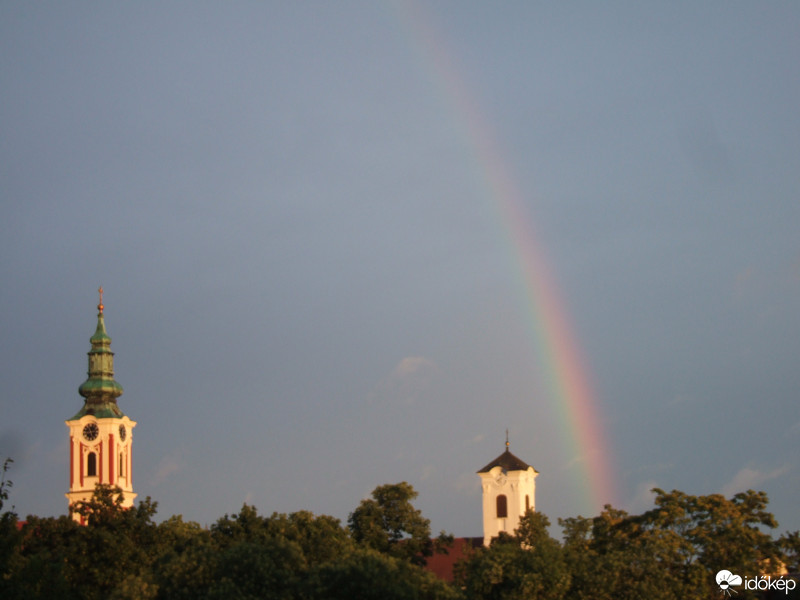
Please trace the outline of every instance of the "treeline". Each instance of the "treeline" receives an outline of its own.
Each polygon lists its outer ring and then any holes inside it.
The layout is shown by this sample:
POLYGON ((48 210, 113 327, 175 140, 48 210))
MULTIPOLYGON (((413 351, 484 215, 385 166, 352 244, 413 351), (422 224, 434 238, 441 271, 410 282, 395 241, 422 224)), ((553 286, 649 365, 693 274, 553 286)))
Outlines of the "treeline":
MULTIPOLYGON (((655 508, 635 516, 610 507, 594 518, 579 517, 562 520, 563 542, 548 535, 549 520, 541 513, 527 512, 516 534, 499 536, 490 547, 473 549, 458 566, 454 583, 443 582, 424 568, 426 558, 449 547, 453 538, 443 534, 432 540, 429 523, 411 503, 417 494, 407 482, 377 487, 351 514, 346 525, 332 517, 303 511, 262 517, 253 506, 244 505, 238 514, 226 515, 207 528, 175 516, 156 524, 156 504, 148 498, 129 510, 121 508, 115 489, 99 486, 92 500, 75 506, 88 525, 81 526, 68 516, 46 518, 30 517, 20 526, 13 511, 0 514, 0 598, 119 599, 383 599, 633 599, 722 598, 722 592, 714 577, 723 568, 746 578, 776 571, 782 566, 797 573, 800 554, 800 535, 796 532, 774 539, 767 531, 777 525, 767 508, 765 493, 749 491, 727 499, 719 495, 699 496, 656 490, 655 508)), ((740 587, 732 589, 735 598, 764 597, 740 587)), ((0 510, 9 493, 7 482, 0 486, 0 510)))
MULTIPOLYGON (((722 589, 717 581, 719 571, 726 570, 746 580, 766 575, 797 574, 800 569, 800 534, 794 532, 775 539, 767 531, 778 526, 774 518, 766 509, 768 499, 765 493, 750 490, 727 499, 721 495, 691 496, 679 491, 666 492, 655 488, 655 508, 640 515, 632 515, 609 506, 597 517, 558 519, 563 531, 563 541, 559 542, 548 535, 549 520, 541 513, 527 513, 513 536, 502 535, 488 548, 477 552, 460 565, 459 579, 465 598, 528 598, 598 600, 625 599, 717 599, 731 597, 742 599, 773 597, 757 590, 750 591, 741 586, 722 589)), ((783 590, 777 598, 800 598, 796 589, 788 595, 783 590)))

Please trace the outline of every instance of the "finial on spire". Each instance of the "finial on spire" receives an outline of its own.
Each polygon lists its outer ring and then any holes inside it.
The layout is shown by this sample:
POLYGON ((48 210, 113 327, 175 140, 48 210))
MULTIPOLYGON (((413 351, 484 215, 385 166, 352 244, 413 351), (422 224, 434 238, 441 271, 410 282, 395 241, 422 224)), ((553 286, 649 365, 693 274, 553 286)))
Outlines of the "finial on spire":
POLYGON ((506 430, 506 439, 505 443, 506 449, 507 451, 510 445, 509 438, 509 433, 507 428, 506 430))
POLYGON ((102 313, 104 308, 103 301, 103 289, 101 286, 98 290, 99 294, 99 303, 97 307, 100 314, 101 313, 102 313))

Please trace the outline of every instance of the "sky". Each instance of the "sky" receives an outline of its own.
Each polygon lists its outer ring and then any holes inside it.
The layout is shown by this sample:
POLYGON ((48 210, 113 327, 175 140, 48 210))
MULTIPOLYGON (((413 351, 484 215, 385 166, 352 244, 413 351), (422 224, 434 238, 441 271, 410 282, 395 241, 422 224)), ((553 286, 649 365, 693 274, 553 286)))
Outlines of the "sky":
POLYGON ((177 514, 206 525, 251 503, 263 514, 308 510, 343 520, 379 485, 408 480, 420 494, 415 503, 436 532, 482 536, 479 470, 503 451, 507 429, 512 452, 538 470, 536 508, 550 517, 595 516, 606 503, 638 514, 652 507, 654 487, 700 495, 764 489, 781 531, 800 529, 800 234, 800 78, 800 5, 792 2, 288 2, 241 2, 1 2, 0 13, 0 457, 13 457, 11 503, 20 515, 66 515, 68 420, 79 408, 101 285, 123 411, 138 424, 133 433, 133 490, 158 502, 159 520, 177 514))

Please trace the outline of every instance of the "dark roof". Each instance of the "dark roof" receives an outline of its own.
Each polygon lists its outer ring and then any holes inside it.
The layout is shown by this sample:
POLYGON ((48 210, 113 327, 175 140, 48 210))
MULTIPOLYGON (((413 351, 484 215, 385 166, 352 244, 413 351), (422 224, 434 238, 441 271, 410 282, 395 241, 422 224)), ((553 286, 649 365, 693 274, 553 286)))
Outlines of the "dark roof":
POLYGON ((483 537, 473 537, 471 538, 455 538, 452 545, 447 547, 448 554, 443 554, 435 553, 426 559, 426 569, 432 572, 439 578, 448 582, 452 582, 454 578, 454 568, 456 563, 465 558, 472 549, 481 547, 483 544, 483 537))
POLYGON ((500 466, 504 472, 513 471, 523 471, 532 467, 514 455, 507 449, 499 456, 487 465, 478 471, 477 473, 482 473, 489 472, 493 467, 500 466))

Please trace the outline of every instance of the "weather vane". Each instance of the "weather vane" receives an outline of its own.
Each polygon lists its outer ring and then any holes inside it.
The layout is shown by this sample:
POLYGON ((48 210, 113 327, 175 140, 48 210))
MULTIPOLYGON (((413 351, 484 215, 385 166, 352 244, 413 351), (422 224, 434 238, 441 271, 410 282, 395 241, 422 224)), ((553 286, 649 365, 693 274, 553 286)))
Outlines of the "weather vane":
POLYGON ((100 313, 102 313, 104 308, 103 301, 103 288, 101 287, 100 286, 98 290, 99 294, 99 302, 98 307, 97 307, 100 313))
POLYGON ((510 445, 509 438, 509 433, 507 428, 506 431, 506 439, 505 444, 507 451, 510 445))

